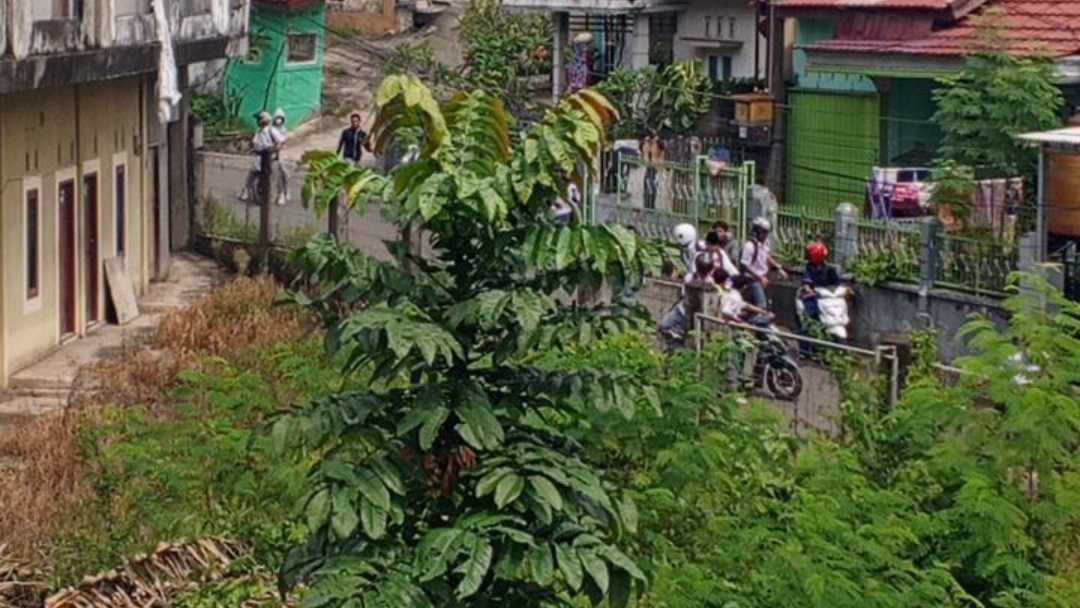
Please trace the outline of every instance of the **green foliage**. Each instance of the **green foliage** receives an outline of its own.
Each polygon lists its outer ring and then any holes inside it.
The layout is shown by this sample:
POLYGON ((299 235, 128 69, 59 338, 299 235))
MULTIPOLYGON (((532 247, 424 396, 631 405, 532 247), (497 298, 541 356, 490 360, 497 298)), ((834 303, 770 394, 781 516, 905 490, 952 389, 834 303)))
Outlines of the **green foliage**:
POLYGON ((713 84, 699 61, 685 61, 671 64, 658 69, 654 65, 635 71, 623 69, 615 70, 597 89, 610 98, 620 113, 621 120, 612 127, 614 137, 637 136, 643 131, 655 131, 668 130, 678 134, 692 133, 700 120, 712 107, 713 84))
POLYGON ((470 88, 496 92, 512 111, 516 113, 523 109, 533 92, 524 78, 529 76, 550 74, 552 41, 550 21, 544 16, 513 13, 504 9, 501 0, 471 0, 461 19, 460 37, 464 45, 468 84, 470 88))
POLYGON ((1035 172, 1036 150, 1015 137, 1021 133, 1045 130, 1059 126, 1063 97, 1059 88, 1057 70, 1052 60, 1046 57, 1021 57, 1004 52, 1000 33, 1004 14, 1000 11, 988 11, 980 27, 984 50, 968 56, 963 71, 939 80, 940 87, 934 95, 938 107, 933 119, 943 130, 942 157, 963 166, 975 168, 980 178, 1024 176, 1031 184, 1035 172))
POLYGON ((213 198, 209 197, 203 202, 202 215, 202 229, 204 233, 211 236, 231 238, 246 241, 254 241, 257 236, 258 224, 247 224, 239 219, 234 212, 213 198))
POLYGON ((966 224, 971 214, 972 198, 976 190, 975 173, 970 167, 959 165, 953 160, 939 160, 935 165, 932 172, 933 188, 931 203, 938 210, 945 206, 949 208, 952 216, 962 225, 966 224))
POLYGON ((191 97, 191 113, 204 125, 204 133, 206 137, 219 137, 236 134, 244 130, 244 126, 240 116, 240 110, 243 100, 243 95, 226 93, 220 94, 193 93, 191 97))
POLYGON ((435 58, 433 50, 429 41, 413 45, 406 43, 398 44, 392 49, 382 66, 383 76, 404 75, 410 75, 418 77, 431 86, 439 90, 445 87, 454 90, 460 89, 464 84, 462 76, 459 71, 441 62, 435 58))
POLYGON ((919 262, 916 258, 906 255, 902 249, 883 249, 860 255, 849 262, 848 269, 861 282, 871 286, 877 286, 889 281, 907 281, 917 279, 919 272, 919 262))
MULTIPOLYGON (((549 206, 600 150, 602 132, 615 113, 603 98, 587 90, 567 99, 514 145, 502 101, 481 92, 462 94, 441 105, 415 77, 387 77, 376 96, 380 109, 373 131, 376 151, 384 148, 402 128, 422 131, 420 160, 396 168, 388 178, 368 177, 401 227, 416 225, 428 233, 435 254, 420 260, 395 243, 396 264, 368 259, 349 247, 318 239, 295 256, 304 289, 294 297, 317 313, 326 325, 328 349, 342 360, 346 370, 369 366, 375 371, 369 388, 335 394, 282 416, 273 433, 282 449, 300 446, 316 455, 299 515, 312 533, 310 541, 292 549, 280 575, 284 590, 305 579, 313 584, 303 606, 568 606, 575 597, 624 607, 645 576, 618 545, 636 521, 636 512, 586 450, 558 431, 561 423, 592 411, 632 417, 640 403, 658 401, 647 380, 618 369, 551 367, 533 360, 537 353, 564 351, 642 326, 644 310, 621 302, 587 309, 562 303, 559 293, 608 282, 617 291, 640 282, 643 271, 659 264, 658 249, 620 226, 553 225, 549 206), (417 268, 411 275, 401 269, 407 262, 417 268)), ((312 182, 338 188, 336 165, 312 164, 312 182)))
POLYGON ((56 577, 65 582, 85 574, 115 567, 122 559, 149 550, 162 541, 222 535, 251 542, 261 563, 279 564, 286 548, 306 537, 304 528, 287 522, 290 505, 301 492, 305 462, 303 458, 281 458, 271 450, 271 438, 262 431, 265 417, 286 402, 322 395, 341 378, 320 353, 317 340, 276 347, 254 354, 239 367, 222 361, 209 361, 206 371, 185 371, 175 395, 176 406, 167 417, 141 407, 109 408, 82 431, 81 443, 87 460, 93 464, 92 495, 79 509, 61 536, 52 566, 56 577))

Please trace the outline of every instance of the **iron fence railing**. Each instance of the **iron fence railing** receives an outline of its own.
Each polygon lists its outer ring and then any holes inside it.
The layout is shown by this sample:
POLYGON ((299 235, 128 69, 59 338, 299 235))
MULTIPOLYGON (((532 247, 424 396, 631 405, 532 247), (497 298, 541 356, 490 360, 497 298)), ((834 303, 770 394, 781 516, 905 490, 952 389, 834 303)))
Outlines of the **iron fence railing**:
POLYGON ((1018 250, 1015 246, 995 241, 939 234, 935 236, 932 249, 934 274, 933 279, 934 285, 985 295, 1001 295, 1005 293, 1010 275, 1018 270, 1019 264, 1018 250))
POLYGON ((777 213, 777 218, 772 237, 772 243, 774 255, 783 262, 794 264, 800 263, 803 259, 805 246, 815 240, 822 240, 831 247, 834 247, 835 225, 834 219, 817 215, 801 210, 782 210, 777 213))

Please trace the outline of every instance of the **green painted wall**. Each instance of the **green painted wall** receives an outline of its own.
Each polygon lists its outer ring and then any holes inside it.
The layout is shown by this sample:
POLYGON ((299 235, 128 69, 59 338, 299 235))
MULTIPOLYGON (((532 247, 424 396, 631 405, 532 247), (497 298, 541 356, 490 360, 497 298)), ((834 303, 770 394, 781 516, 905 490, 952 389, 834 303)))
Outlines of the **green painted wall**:
POLYGON ((865 198, 865 183, 873 166, 879 164, 881 149, 881 100, 877 94, 795 91, 790 94, 791 112, 787 142, 787 195, 786 206, 809 210, 831 217, 840 202, 851 202, 861 209, 865 198))
POLYGON ((294 128, 321 110, 325 40, 325 5, 319 4, 310 8, 291 12, 254 3, 251 10, 251 51, 246 58, 231 62, 226 85, 231 95, 242 95, 241 116, 252 129, 255 125, 254 115, 263 109, 272 113, 280 108, 286 112, 288 128, 294 128), (316 49, 314 62, 290 62, 287 42, 290 35, 315 35, 316 49))

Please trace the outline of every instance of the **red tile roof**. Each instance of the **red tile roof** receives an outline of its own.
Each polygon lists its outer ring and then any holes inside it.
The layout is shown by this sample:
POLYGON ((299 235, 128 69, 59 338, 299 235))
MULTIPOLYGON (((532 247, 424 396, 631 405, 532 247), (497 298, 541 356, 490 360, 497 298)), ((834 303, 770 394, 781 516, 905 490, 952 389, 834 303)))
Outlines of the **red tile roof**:
POLYGON ((1003 44, 995 44, 995 48, 1003 47, 1011 53, 1027 55, 1046 54, 1055 57, 1080 55, 1080 0, 991 0, 979 13, 965 17, 954 25, 936 31, 926 38, 910 40, 829 40, 810 45, 809 49, 822 51, 863 53, 950 56, 962 55, 978 49, 986 43, 979 40, 976 26, 981 16, 991 7, 1005 12, 1002 32, 1003 44))
POLYGON ((942 11, 950 9, 957 5, 965 3, 965 0, 773 0, 774 5, 781 8, 830 9, 869 9, 942 11))

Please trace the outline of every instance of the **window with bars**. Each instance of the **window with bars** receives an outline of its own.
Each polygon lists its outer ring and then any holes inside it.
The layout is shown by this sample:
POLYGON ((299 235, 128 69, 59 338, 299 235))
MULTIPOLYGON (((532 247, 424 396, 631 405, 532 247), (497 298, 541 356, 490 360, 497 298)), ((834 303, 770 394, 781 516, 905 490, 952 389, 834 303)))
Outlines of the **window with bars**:
POLYGON ((287 63, 294 64, 299 64, 312 63, 316 61, 317 53, 317 35, 313 33, 309 34, 290 34, 288 37, 288 44, 287 63))
POLYGON ((40 274, 40 223, 41 219, 40 192, 37 188, 25 191, 25 232, 26 294, 26 299, 31 300, 40 296, 41 279, 40 274))

